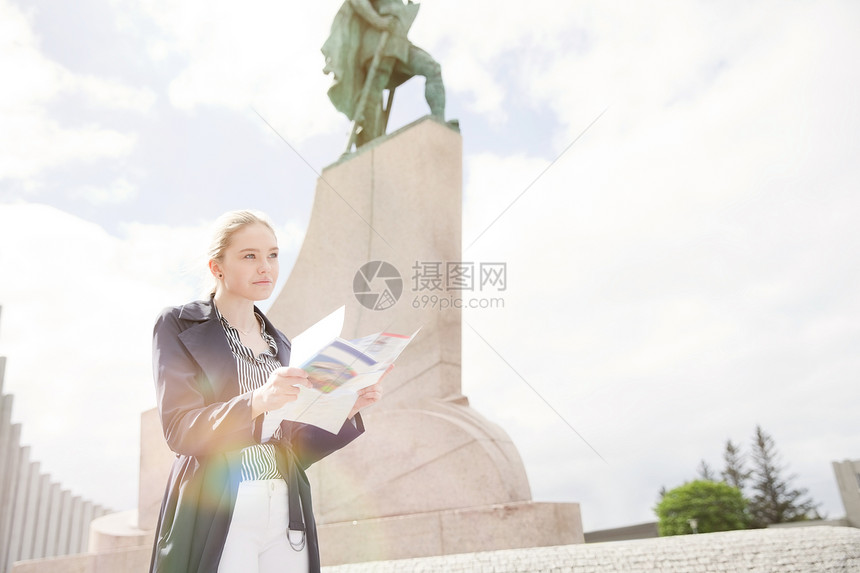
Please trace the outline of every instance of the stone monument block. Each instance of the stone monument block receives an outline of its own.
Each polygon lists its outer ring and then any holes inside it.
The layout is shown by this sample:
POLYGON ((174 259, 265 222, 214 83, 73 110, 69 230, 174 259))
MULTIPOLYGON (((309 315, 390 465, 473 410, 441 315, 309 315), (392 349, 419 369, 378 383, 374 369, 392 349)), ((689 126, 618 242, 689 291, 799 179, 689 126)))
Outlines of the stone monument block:
MULTIPOLYGON (((386 380, 383 401, 363 413, 368 431, 360 439, 310 468, 316 516, 319 527, 323 565, 541 545, 555 545, 584 542, 578 504, 533 503, 521 456, 505 431, 471 408, 461 390, 461 311, 418 304, 412 269, 423 263, 438 263, 443 273, 447 263, 461 263, 462 185, 462 141, 458 130, 429 116, 373 142, 322 171, 306 236, 290 277, 267 314, 290 338, 343 304, 347 309, 342 337, 355 338, 381 331, 409 334, 421 329, 386 380), (352 292, 357 271, 373 260, 393 264, 402 279, 400 298, 375 308, 352 292)), ((371 290, 384 288, 386 280, 370 283, 371 290)))
POLYGON ((833 461, 832 465, 836 479, 837 484, 846 514, 845 519, 848 525, 855 527, 860 527, 860 460, 846 460, 841 462, 833 461))
POLYGON ((416 261, 445 262, 459 261, 461 248, 462 158, 460 134, 444 124, 428 118, 365 147, 362 151, 324 170, 317 186, 312 213, 304 241, 290 277, 267 314, 291 338, 343 304, 347 306, 343 337, 350 338, 385 330, 409 334, 421 326, 422 330, 409 349, 409 359, 400 359, 393 374, 386 379, 386 397, 381 408, 396 407, 417 393, 435 398, 460 398, 461 323, 459 310, 413 309, 409 299, 411 269, 416 261), (397 267, 403 279, 403 298, 387 310, 370 310, 359 303, 353 293, 353 281, 360 266, 379 259, 397 267), (405 394, 400 386, 411 385, 405 394))
POLYGON ((157 408, 153 408, 141 413, 140 448, 140 466, 137 523, 138 528, 151 531, 156 528, 158 515, 172 463, 176 456, 169 448, 165 440, 157 408))

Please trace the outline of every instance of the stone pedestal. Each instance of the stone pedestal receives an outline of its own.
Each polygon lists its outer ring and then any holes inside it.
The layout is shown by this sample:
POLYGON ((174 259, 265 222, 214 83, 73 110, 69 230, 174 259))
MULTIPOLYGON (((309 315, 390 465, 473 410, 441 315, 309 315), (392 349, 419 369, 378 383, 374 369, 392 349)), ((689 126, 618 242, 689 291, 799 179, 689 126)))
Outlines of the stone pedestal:
MULTIPOLYGON (((444 124, 427 118, 386 137, 383 141, 363 147, 361 151, 323 170, 317 186, 311 217, 302 247, 287 282, 266 314, 290 338, 342 305, 347 305, 343 338, 353 338, 385 330, 408 334, 421 327, 421 332, 398 362, 395 372, 386 379, 385 409, 411 404, 419 397, 460 400, 461 316, 459 309, 413 308, 412 267, 418 262, 459 262, 461 255, 462 187, 462 148, 460 135, 444 124), (353 292, 355 275, 361 266, 372 261, 385 261, 396 267, 401 276, 403 290, 399 301, 385 310, 372 310, 359 303, 353 292)), ((370 286, 382 287, 381 280, 370 286)))
POLYGON ((176 455, 169 448, 165 440, 157 407, 141 413, 140 464, 138 508, 136 515, 136 526, 142 530, 154 532, 171 467, 176 455))
MULTIPOLYGON (((473 410, 461 392, 461 310, 421 304, 421 295, 455 298, 459 291, 420 291, 415 270, 438 264, 444 280, 447 263, 461 263, 462 177, 462 142, 458 131, 427 117, 371 144, 322 171, 307 233, 292 273, 267 315, 287 336, 294 336, 341 305, 347 306, 343 337, 354 338, 381 331, 410 334, 420 327, 418 336, 399 358, 395 369, 386 379, 384 400, 366 412, 367 433, 348 447, 331 455, 311 469, 315 513, 320 532, 323 565, 521 547, 583 543, 578 504, 533 504, 524 467, 514 444, 503 430, 473 410), (362 265, 379 260, 395 266, 403 283, 398 301, 379 305, 383 310, 368 309, 354 294, 355 277, 362 265)), ((370 283, 370 291, 379 292, 392 284, 391 278, 370 283)))

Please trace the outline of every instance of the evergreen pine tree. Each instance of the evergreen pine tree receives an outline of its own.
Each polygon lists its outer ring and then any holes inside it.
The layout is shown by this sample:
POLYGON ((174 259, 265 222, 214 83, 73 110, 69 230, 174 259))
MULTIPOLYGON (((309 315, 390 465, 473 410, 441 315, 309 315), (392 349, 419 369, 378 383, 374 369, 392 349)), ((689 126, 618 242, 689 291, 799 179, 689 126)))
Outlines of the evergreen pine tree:
POLYGON ((806 496, 807 489, 792 489, 789 482, 794 479, 794 475, 784 479, 781 474, 786 469, 780 462, 773 438, 757 426, 755 433, 752 454, 753 467, 752 474, 753 481, 752 486, 753 494, 749 507, 752 520, 751 527, 765 527, 770 524, 800 521, 819 518, 816 504, 806 496))
POLYGON ((721 472, 721 476, 724 482, 742 491, 743 491, 747 481, 753 473, 745 468, 745 456, 741 451, 739 445, 735 445, 730 439, 727 440, 723 457, 725 464, 725 469, 721 472))
POLYGON ((698 479, 708 481, 717 481, 714 472, 704 459, 702 459, 698 468, 698 479))

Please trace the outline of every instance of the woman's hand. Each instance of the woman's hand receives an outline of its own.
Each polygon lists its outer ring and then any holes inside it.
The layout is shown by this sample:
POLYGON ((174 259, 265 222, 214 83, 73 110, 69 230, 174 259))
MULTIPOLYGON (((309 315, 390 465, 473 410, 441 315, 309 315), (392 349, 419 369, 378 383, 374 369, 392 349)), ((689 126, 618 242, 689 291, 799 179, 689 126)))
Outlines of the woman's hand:
POLYGON ((354 417, 360 410, 381 400, 383 394, 382 381, 393 369, 395 365, 391 364, 377 383, 371 386, 366 387, 358 391, 358 398, 348 417, 350 419, 354 417))
POLYGON ((252 401, 252 419, 262 414, 279 408, 297 399, 301 386, 311 387, 307 374, 303 369, 292 367, 279 367, 273 371, 267 380, 267 382, 253 392, 252 401))

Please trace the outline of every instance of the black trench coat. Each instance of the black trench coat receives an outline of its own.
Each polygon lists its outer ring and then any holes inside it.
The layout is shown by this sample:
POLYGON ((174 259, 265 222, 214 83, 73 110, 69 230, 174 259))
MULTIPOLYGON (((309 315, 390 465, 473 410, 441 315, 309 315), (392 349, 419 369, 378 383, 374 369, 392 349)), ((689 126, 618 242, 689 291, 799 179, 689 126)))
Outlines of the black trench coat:
MULTIPOLYGON (((241 475, 241 449, 260 442, 262 415, 255 421, 251 419, 251 393, 239 394, 237 366, 211 300, 165 309, 154 326, 153 359, 158 407, 167 444, 177 455, 170 473, 158 521, 150 571, 162 573, 216 573, 231 519, 241 475)), ((365 430, 359 414, 354 423, 346 421, 337 435, 313 426, 289 422, 282 422, 283 438, 277 445, 279 467, 300 495, 311 573, 320 571, 319 548, 312 508, 309 482, 304 471, 313 463, 351 442, 365 430)), ((276 339, 281 364, 289 363, 290 343, 264 316, 265 330, 276 339)))

